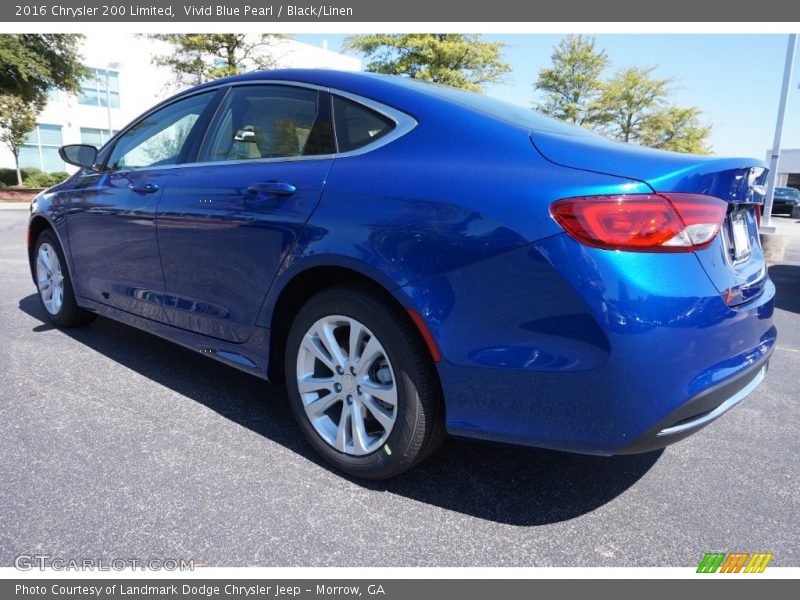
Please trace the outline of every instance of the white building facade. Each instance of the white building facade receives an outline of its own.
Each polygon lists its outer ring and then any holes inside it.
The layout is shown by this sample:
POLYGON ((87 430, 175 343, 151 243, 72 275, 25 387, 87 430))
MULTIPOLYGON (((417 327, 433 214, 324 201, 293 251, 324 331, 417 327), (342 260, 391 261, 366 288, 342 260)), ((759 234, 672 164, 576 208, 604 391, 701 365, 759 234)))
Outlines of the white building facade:
MULTIPOLYGON (((54 89, 46 106, 37 119, 37 126, 20 152, 20 167, 35 167, 47 172, 60 171, 74 172, 75 168, 64 163, 58 155, 58 148, 63 144, 82 143, 100 146, 114 133, 155 104, 183 89, 174 83, 174 76, 168 68, 152 65, 152 56, 170 52, 167 44, 131 34, 87 34, 80 51, 84 63, 92 73, 92 77, 84 81, 79 94, 68 94, 54 89)), ((269 46, 269 53, 279 68, 319 68, 343 70, 361 70, 361 62, 359 58, 336 53, 327 49, 286 39, 269 46)), ((0 167, 14 168, 14 157, 5 146, 0 148, 0 167)))
MULTIPOLYGON (((792 187, 800 189, 800 149, 782 149, 780 155, 777 168, 776 187, 792 187)), ((766 156, 766 163, 770 162, 771 151, 767 151, 766 156)))

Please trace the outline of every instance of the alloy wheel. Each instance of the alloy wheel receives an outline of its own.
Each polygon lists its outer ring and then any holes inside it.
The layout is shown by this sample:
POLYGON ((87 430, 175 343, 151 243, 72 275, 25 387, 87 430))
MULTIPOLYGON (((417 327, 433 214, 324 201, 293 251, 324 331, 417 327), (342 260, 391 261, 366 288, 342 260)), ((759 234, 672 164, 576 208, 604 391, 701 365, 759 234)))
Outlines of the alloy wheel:
POLYGON ((39 247, 37 255, 36 266, 37 285, 41 298, 46 309, 52 316, 58 314, 62 307, 64 294, 64 277, 58 256, 54 248, 48 243, 42 243, 39 247))
POLYGON ((317 433, 325 442, 340 452, 354 456, 362 456, 378 450, 391 433, 397 418, 398 395, 394 372, 384 347, 373 333, 359 321, 348 316, 334 315, 317 320, 309 329, 301 342, 297 358, 297 383, 306 415, 317 433))

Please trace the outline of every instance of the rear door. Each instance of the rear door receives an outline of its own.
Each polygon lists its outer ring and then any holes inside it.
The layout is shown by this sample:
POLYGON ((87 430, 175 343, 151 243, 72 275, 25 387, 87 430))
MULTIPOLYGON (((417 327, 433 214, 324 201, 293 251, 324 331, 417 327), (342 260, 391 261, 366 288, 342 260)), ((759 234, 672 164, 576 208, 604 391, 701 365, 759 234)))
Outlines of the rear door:
POLYGON ((320 199, 325 178, 332 163, 333 142, 330 118, 330 100, 327 91, 311 87, 263 83, 231 87, 219 107, 195 163, 182 167, 163 194, 158 211, 157 228, 166 288, 164 309, 172 325, 202 334, 238 343, 246 341, 252 331, 266 293, 277 270, 320 199))

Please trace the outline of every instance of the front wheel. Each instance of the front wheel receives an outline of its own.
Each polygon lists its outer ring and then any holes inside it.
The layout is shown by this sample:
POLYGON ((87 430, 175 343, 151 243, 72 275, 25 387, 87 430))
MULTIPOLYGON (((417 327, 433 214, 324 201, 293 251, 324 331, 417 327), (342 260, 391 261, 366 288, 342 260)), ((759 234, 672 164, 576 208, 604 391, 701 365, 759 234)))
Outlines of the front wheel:
POLYGON ((286 378, 291 408, 304 434, 318 453, 336 468, 354 476, 370 479, 386 479, 411 468, 434 451, 444 438, 443 408, 437 376, 427 349, 407 315, 397 306, 372 290, 361 286, 343 286, 324 291, 311 299, 300 310, 290 330, 287 343, 286 378))
POLYGON ((40 301, 50 321, 60 327, 68 327, 86 324, 95 318, 95 314, 84 310, 78 306, 74 295, 71 277, 67 268, 67 264, 58 240, 53 232, 45 229, 38 237, 36 241, 33 258, 33 267, 40 301))

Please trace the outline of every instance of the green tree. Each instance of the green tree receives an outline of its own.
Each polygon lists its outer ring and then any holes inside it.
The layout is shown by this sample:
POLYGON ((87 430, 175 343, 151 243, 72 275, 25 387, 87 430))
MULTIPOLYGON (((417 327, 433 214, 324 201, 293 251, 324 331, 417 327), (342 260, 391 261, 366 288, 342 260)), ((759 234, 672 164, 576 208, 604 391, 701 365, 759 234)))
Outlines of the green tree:
POLYGON ((502 82, 511 67, 502 60, 503 43, 482 40, 479 35, 451 34, 368 34, 348 37, 343 47, 363 53, 369 60, 366 69, 371 72, 409 76, 418 79, 445 84, 455 87, 480 92, 484 84, 502 82))
POLYGON ((671 101, 671 79, 654 77, 655 67, 632 66, 618 71, 609 79, 604 76, 610 62, 605 50, 597 48, 596 39, 577 36, 567 36, 555 47, 551 56, 552 66, 541 69, 534 87, 544 94, 544 101, 537 104, 539 110, 564 121, 588 127, 620 141, 680 152, 709 153, 711 149, 705 144, 712 127, 701 122, 701 113, 696 107, 679 107, 671 101))
POLYGON ((27 136, 36 126, 36 119, 44 104, 37 102, 29 102, 15 95, 3 94, 0 98, 0 140, 12 153, 14 157, 17 176, 17 184, 21 186, 24 183, 19 165, 19 155, 21 147, 25 143, 27 136))
POLYGON ((171 52, 153 56, 153 64, 170 68, 175 75, 177 84, 197 85, 206 81, 250 71, 274 68, 276 63, 271 50, 279 40, 286 37, 278 34, 262 34, 258 36, 247 34, 209 34, 192 33, 188 34, 151 34, 148 38, 165 42, 171 45, 171 52))
POLYGON ((711 126, 703 125, 700 120, 701 111, 694 107, 683 108, 673 105, 653 115, 647 124, 642 136, 642 143, 647 146, 659 149, 696 154, 710 154, 712 150, 706 145, 706 140, 711 131, 711 126))
POLYGON ((601 107, 598 102, 602 89, 602 74, 610 62, 605 51, 596 47, 596 40, 592 37, 568 35, 555 47, 551 56, 552 66, 540 70, 534 88, 544 93, 544 101, 536 104, 538 110, 559 119, 581 126, 591 124, 598 119, 601 107))
POLYGON ((81 63, 81 58, 78 52, 78 44, 83 36, 75 34, 5 34, 0 36, 0 94, 16 96, 29 103, 43 103, 49 89, 55 88, 74 93, 79 89, 80 80, 89 73, 81 63))
POLYGON ((611 137, 624 142, 643 143, 653 132, 653 117, 665 108, 669 95, 670 79, 658 79, 650 76, 656 67, 630 67, 616 73, 612 79, 604 84, 600 98, 602 131, 611 137))

